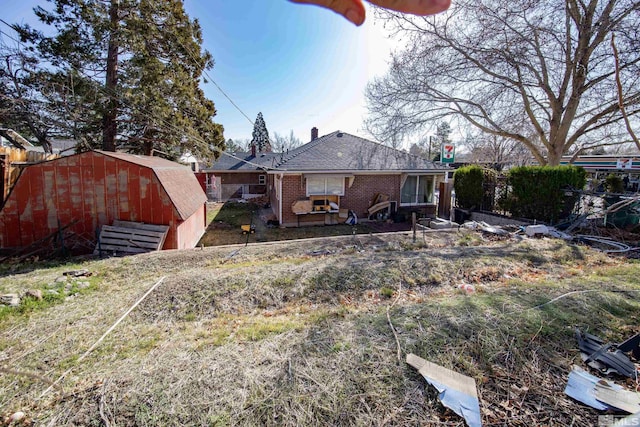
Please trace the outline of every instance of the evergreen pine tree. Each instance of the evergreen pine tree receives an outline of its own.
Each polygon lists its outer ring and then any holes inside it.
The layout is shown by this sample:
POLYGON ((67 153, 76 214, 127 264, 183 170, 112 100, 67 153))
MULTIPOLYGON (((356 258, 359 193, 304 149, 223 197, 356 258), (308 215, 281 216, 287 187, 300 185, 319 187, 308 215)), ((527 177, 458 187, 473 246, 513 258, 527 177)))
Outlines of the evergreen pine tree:
POLYGON ((436 132, 436 137, 440 146, 442 144, 447 144, 451 143, 450 135, 452 131, 450 126, 448 122, 443 121, 438 124, 436 132))
POLYGON ((216 113, 213 102, 207 99, 199 86, 202 73, 213 66, 211 55, 201 49, 202 33, 198 22, 186 16, 182 0, 112 0, 104 3, 91 0, 53 0, 54 6, 52 12, 36 7, 35 14, 43 23, 55 26, 57 33, 50 38, 26 26, 22 27, 23 40, 31 42, 31 48, 52 65, 51 72, 75 70, 81 76, 99 77, 103 79, 101 94, 93 100, 90 110, 103 118, 102 123, 86 130, 90 147, 107 149, 126 148, 132 152, 150 154, 154 149, 176 157, 186 150, 201 158, 214 158, 216 149, 224 148, 223 127, 212 120, 216 113), (119 138, 110 146, 116 133, 119 138), (117 53, 114 64, 114 48, 117 53))
POLYGON ((259 112, 255 121, 252 136, 251 144, 256 146, 259 152, 272 152, 271 145, 269 135, 263 116, 261 112, 259 112))

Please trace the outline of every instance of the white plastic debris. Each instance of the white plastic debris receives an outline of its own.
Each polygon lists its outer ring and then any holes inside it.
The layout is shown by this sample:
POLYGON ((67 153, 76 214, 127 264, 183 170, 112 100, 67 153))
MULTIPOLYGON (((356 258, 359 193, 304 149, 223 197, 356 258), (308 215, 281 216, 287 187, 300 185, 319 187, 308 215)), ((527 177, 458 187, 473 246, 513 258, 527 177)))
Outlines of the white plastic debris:
POLYGON ((549 234, 549 228, 545 225, 530 225, 525 228, 525 234, 530 237, 538 236, 540 235, 545 236, 549 234))

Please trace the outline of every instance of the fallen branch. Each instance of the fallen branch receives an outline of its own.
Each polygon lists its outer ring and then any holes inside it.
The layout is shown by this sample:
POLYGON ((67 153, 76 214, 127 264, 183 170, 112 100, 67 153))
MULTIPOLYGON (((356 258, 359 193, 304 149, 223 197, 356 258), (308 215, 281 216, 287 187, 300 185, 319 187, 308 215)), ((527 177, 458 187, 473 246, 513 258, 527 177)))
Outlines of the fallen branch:
POLYGON ((105 425, 105 427, 111 427, 111 423, 109 419, 106 415, 104 411, 105 405, 105 391, 108 380, 103 383, 103 385, 101 391, 99 409, 100 416, 103 421, 105 425))
POLYGON ((57 230, 25 247, 18 249, 14 254, 0 258, 0 262, 3 262, 13 257, 18 257, 18 261, 22 261, 30 256, 47 249, 48 248, 42 247, 42 244, 49 240, 68 228, 73 226, 80 221, 76 219, 68 224, 58 228, 57 230), (33 251, 23 255, 24 251, 32 249, 33 248, 38 248, 33 251))

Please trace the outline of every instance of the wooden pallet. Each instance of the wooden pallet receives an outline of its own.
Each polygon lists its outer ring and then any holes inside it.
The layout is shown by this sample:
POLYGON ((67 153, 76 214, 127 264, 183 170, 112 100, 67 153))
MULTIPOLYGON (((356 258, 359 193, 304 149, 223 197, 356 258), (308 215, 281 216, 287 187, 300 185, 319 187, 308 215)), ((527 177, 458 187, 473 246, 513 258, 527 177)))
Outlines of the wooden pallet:
POLYGON ((170 226, 149 224, 136 222, 115 220, 112 226, 106 225, 102 225, 99 241, 94 251, 94 255, 98 255, 101 252, 121 254, 136 254, 160 250, 164 243, 170 226))

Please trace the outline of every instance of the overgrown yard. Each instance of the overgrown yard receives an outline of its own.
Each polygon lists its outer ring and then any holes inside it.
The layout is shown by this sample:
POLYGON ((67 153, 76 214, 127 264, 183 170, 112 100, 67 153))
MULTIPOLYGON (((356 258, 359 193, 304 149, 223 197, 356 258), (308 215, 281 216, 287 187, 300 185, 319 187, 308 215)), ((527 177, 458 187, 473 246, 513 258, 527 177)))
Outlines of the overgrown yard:
POLYGON ((483 423, 494 426, 596 426, 599 413, 567 397, 563 392, 572 364, 583 366, 573 332, 576 326, 616 343, 640 331, 640 276, 637 262, 614 258, 557 240, 488 240, 474 231, 425 234, 414 243, 409 233, 358 235, 301 241, 243 245, 168 252, 60 265, 4 265, 0 293, 61 290, 64 271, 86 269, 94 274, 82 289, 72 287, 67 298, 30 299, 23 307, 2 309, 0 321, 0 406, 4 416, 20 411, 35 425, 291 425, 389 425, 464 426, 462 419, 439 404, 436 391, 403 359, 409 352, 476 379, 483 423), (163 276, 164 280, 90 352, 85 352, 163 276))
POLYGON ((268 209, 263 209, 251 203, 226 202, 228 203, 211 203, 207 205, 207 220, 208 228, 198 245, 210 246, 287 240, 304 239, 331 236, 340 236, 356 234, 365 234, 386 231, 408 230, 410 226, 406 224, 392 224, 392 225, 372 223, 353 226, 342 224, 327 226, 312 226, 283 229, 268 223, 271 217, 268 209), (253 233, 242 234, 241 225, 253 225, 255 229, 253 233))

